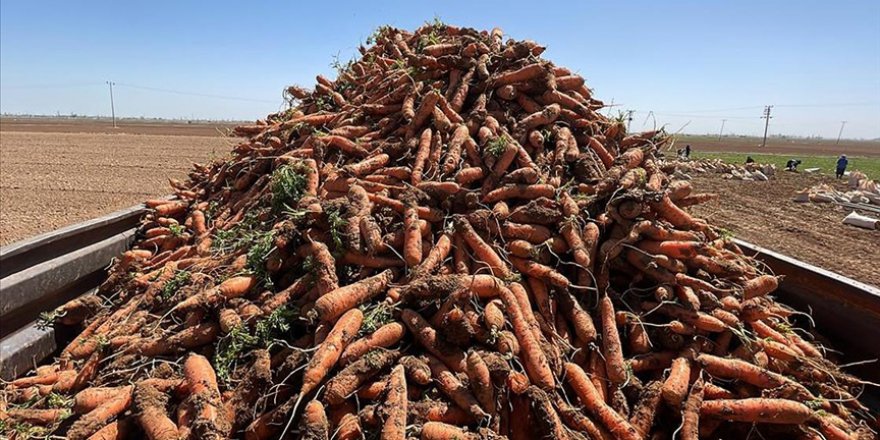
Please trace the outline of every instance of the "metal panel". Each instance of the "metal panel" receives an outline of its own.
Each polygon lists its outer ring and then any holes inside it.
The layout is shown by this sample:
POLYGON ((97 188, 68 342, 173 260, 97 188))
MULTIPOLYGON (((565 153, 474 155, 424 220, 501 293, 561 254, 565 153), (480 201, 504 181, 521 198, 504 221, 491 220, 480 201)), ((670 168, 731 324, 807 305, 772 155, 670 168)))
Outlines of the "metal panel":
POLYGON ((140 219, 147 211, 143 205, 137 205, 111 214, 66 227, 28 239, 0 248, 0 278, 5 278, 15 273, 82 248, 93 243, 104 240, 111 236, 133 228, 137 225, 140 219))
POLYGON ((20 324, 35 320, 38 312, 49 310, 72 298, 68 295, 64 295, 65 288, 74 285, 80 280, 104 268, 112 258, 125 251, 133 241, 135 230, 130 230, 110 236, 103 240, 22 270, 0 280, 0 334, 5 335, 16 329, 15 320, 20 324))
POLYGON ((32 323, 0 341, 0 379, 7 381, 12 380, 22 375, 41 363, 58 349, 55 338, 55 331, 51 329, 38 329, 35 323, 32 323))

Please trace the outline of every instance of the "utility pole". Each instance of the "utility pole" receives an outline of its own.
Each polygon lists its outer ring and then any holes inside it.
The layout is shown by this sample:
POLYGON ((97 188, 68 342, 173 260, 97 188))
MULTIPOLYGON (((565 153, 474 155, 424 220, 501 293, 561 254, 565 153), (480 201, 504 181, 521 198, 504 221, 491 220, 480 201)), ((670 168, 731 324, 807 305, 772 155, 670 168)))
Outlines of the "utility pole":
POLYGON ((721 141, 723 133, 724 126, 726 122, 727 119, 722 119, 722 121, 721 128, 720 128, 718 140, 721 141))
POLYGON ((765 119, 765 128, 762 145, 762 149, 766 146, 767 134, 768 134, 769 120, 772 118, 771 113, 772 105, 765 106, 765 107, 762 119, 765 119))
POLYGON ((836 145, 840 145, 839 144, 842 134, 844 127, 847 122, 848 121, 841 121, 841 125, 836 143, 836 145))
POLYGON ((104 83, 108 84, 110 92, 111 108, 111 114, 112 118, 113 128, 117 128, 117 126, 115 116, 115 108, 113 94, 113 86, 116 84, 112 81, 107 81, 104 83))
POLYGON ((632 119, 633 121, 633 115, 635 110, 627 110, 627 130, 628 134, 631 130, 630 130, 632 119))

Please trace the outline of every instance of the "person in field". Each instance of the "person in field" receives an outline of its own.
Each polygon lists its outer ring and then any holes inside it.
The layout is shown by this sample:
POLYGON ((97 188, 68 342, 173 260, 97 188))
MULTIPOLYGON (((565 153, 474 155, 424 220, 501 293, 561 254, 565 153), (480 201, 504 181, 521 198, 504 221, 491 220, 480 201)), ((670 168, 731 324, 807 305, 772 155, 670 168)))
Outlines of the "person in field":
POLYGON ((685 153, 685 158, 687 158, 689 159, 691 152, 691 147, 688 143, 685 148, 684 155, 685 153))
POLYGON ((836 174, 836 178, 839 179, 843 176, 846 170, 848 164, 848 160, 846 155, 841 155, 837 161, 836 174))
POLYGON ((750 156, 747 156, 746 160, 745 161, 746 164, 755 163, 754 159, 750 156))
POLYGON ((790 159, 786 164, 786 170, 789 171, 795 172, 797 171, 797 167, 802 163, 802 161, 798 159, 790 159))

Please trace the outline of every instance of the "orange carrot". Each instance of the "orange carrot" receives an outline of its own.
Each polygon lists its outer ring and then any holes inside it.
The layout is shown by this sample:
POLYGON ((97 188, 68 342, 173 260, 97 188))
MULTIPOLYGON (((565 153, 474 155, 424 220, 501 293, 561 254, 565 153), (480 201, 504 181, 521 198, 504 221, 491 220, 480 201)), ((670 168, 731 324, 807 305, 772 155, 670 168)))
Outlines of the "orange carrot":
POLYGON ((495 409, 494 390, 491 382, 490 373, 486 364, 477 352, 471 351, 467 357, 467 372, 470 386, 477 400, 488 414, 495 414, 495 409))
POLYGON ((806 406, 798 402, 784 399, 758 398, 747 398, 731 400, 710 400, 702 402, 699 416, 717 418, 728 421, 734 421, 754 423, 799 424, 805 423, 813 417, 813 411, 806 406))
POLYGON ((443 361, 444 364, 457 373, 462 373, 466 371, 466 359, 464 353, 458 349, 449 345, 446 341, 438 337, 437 332, 421 315, 416 312, 409 309, 404 309, 401 313, 401 318, 418 343, 426 350, 437 358, 443 361))
POLYGON ((457 233, 461 236, 474 253, 475 260, 486 264, 494 275, 504 279, 508 278, 511 274, 510 270, 507 265, 489 244, 486 243, 476 232, 467 220, 461 216, 456 216, 454 219, 457 233))
POLYGON ((325 339, 312 357, 303 375, 303 383, 299 396, 305 396, 309 394, 321 384, 329 372, 336 364, 342 352, 354 338, 363 320, 363 314, 360 310, 355 308, 344 313, 337 321, 325 339))
POLYGON ((418 219, 418 213, 415 205, 407 207, 404 213, 404 259, 409 266, 415 267, 422 261, 422 239, 418 219))
POLYGON ((403 365, 398 365, 391 372, 387 386, 387 394, 385 402, 386 416, 382 431, 381 440, 404 440, 406 437, 406 430, 408 411, 407 384, 403 365))
POLYGON ((422 131, 418 144, 418 148, 416 152, 411 174, 411 183, 416 186, 422 182, 422 175, 425 169, 427 160, 430 153, 430 149, 432 141, 432 129, 428 128, 422 131))
POLYGON ((483 203, 494 203, 498 201, 516 198, 525 199, 535 199, 541 197, 553 198, 555 194, 555 189, 552 185, 546 184, 523 185, 519 184, 513 184, 500 187, 491 191, 483 197, 483 203))
POLYGON ((168 399, 167 395, 148 385, 136 385, 134 390, 133 401, 133 408, 136 414, 135 418, 143 430, 149 440, 174 440, 178 438, 178 429, 176 425, 168 416, 165 410, 168 399))
POLYGON ((381 327, 371 334, 351 343, 342 353, 339 360, 341 365, 347 365, 368 352, 375 348, 387 348, 399 342, 403 337, 407 329, 400 322, 392 322, 381 327))
POLYGON ((427 355, 428 363, 431 369, 433 377, 440 391, 447 395, 452 401, 476 420, 481 420, 488 415, 480 406, 473 394, 465 387, 452 371, 449 370, 446 365, 434 356, 427 355))
POLYGON ((703 381, 700 377, 693 385, 682 413, 682 440, 699 440, 699 424, 700 410, 702 405, 704 392, 703 389, 703 381))
POLYGON ((591 414, 597 417, 609 432, 617 438, 627 440, 640 440, 642 437, 628 421, 622 417, 603 401, 584 371, 577 365, 569 362, 565 364, 565 368, 566 378, 580 400, 591 414))
POLYGON ((394 276, 394 272, 388 269, 375 276, 367 278, 352 284, 338 288, 321 296, 315 303, 314 307, 309 313, 323 321, 329 322, 334 320, 349 310, 360 305, 383 292, 394 276))
POLYGON ((519 304, 517 297, 511 290, 504 287, 499 287, 499 295, 506 308, 510 321, 519 344, 522 348, 521 359, 531 381, 543 389, 550 390, 555 387, 554 375, 550 369, 546 356, 539 345, 533 329, 525 317, 525 313, 519 304))
POLYGON ((319 400, 312 400, 306 405, 304 413, 300 423, 300 435, 303 440, 329 440, 329 425, 324 407, 319 400))
POLYGON ((606 370, 609 380, 616 384, 621 384, 625 382, 627 377, 626 365, 623 358, 622 349, 619 333, 617 327, 613 305, 611 299, 606 295, 600 299, 599 308, 602 327, 602 347, 606 365, 606 370))
POLYGON ((664 400, 674 408, 679 408, 687 394, 690 376, 690 367, 689 360, 684 357, 677 357, 673 362, 668 376, 662 387, 662 396, 664 400))
POLYGON ((747 300, 753 298, 763 296, 774 291, 778 286, 778 278, 772 275, 764 275, 748 280, 743 286, 743 298, 747 300))
POLYGON ((62 408, 46 409, 22 408, 13 408, 6 412, 5 416, 14 421, 39 426, 49 426, 61 421, 66 417, 66 410, 62 408))
POLYGON ((330 405, 340 405, 363 384, 377 375, 384 369, 391 366, 399 356, 399 352, 379 348, 372 350, 356 361, 350 364, 327 382, 323 399, 330 405))
POLYGON ((511 263, 516 270, 528 276, 544 280, 555 286, 563 288, 567 288, 570 284, 569 280, 564 276, 552 268, 535 262, 531 260, 524 259, 516 257, 509 257, 511 263))
POLYGON ((420 438, 422 440, 478 440, 481 438, 476 434, 470 433, 463 429, 453 425, 436 421, 430 421, 425 423, 422 427, 420 438))

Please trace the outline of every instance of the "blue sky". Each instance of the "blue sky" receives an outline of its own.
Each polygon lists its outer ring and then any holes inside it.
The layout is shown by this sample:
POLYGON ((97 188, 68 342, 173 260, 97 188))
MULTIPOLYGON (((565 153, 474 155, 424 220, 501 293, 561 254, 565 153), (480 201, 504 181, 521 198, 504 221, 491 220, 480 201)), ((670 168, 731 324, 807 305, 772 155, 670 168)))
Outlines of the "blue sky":
POLYGON ((316 74, 333 75, 333 57, 348 60, 373 29, 384 23, 411 29, 436 16, 448 23, 484 29, 500 26, 513 39, 533 39, 549 47, 544 56, 583 75, 597 97, 618 106, 613 111, 634 109, 633 130, 664 123, 671 132, 716 133, 726 118, 725 132, 760 135, 762 105, 775 104, 770 132, 774 134, 837 136, 841 121, 847 120, 844 137, 880 138, 880 1, 698 1, 558 2, 396 2, 338 1, 329 2, 29 1, 3 0, 0 4, 0 112, 110 115, 106 79, 114 79, 117 114, 126 116, 254 119, 281 108, 281 90, 288 84, 312 85, 316 74), (186 92, 193 96, 159 90, 186 92))

